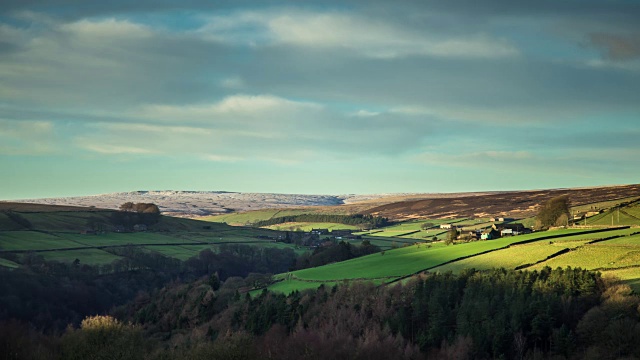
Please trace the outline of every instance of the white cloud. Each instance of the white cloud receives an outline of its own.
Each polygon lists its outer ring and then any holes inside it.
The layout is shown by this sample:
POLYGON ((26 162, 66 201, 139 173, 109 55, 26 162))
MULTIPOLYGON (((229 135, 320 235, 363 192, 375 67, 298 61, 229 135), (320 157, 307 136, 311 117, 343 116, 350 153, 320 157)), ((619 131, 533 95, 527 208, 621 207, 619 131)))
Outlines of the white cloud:
POLYGON ((183 105, 147 105, 129 113, 132 117, 146 119, 155 122, 178 124, 196 124, 221 131, 230 131, 247 136, 266 138, 283 137, 283 128, 291 130, 304 124, 309 124, 321 117, 324 108, 316 103, 289 100, 284 98, 271 95, 252 95, 238 94, 228 96, 217 102, 205 104, 183 105))
POLYGON ((442 57, 462 57, 493 58, 513 56, 519 53, 515 48, 504 40, 494 38, 482 33, 443 37, 403 28, 395 24, 351 14, 337 13, 317 13, 301 11, 282 11, 265 13, 240 12, 227 16, 217 16, 210 18, 209 23, 198 31, 209 38, 218 41, 226 41, 254 46, 273 44, 281 44, 314 48, 335 48, 355 51, 368 57, 379 58, 394 58, 415 55, 442 57))
POLYGON ((203 159, 214 162, 235 162, 240 161, 243 159, 241 157, 233 156, 222 155, 212 154, 207 154, 202 156, 203 159))
POLYGON ((352 116, 361 117, 369 117, 376 116, 380 114, 380 112, 369 111, 367 110, 362 109, 352 114, 352 116))
POLYGON ((77 139, 76 142, 78 146, 87 150, 102 154, 106 154, 110 155, 117 154, 151 154, 156 153, 149 149, 139 147, 129 146, 117 144, 112 144, 96 143, 94 139, 87 138, 85 139, 77 139))
POLYGON ((50 154, 58 150, 55 140, 54 126, 52 122, 46 121, 17 121, 0 119, 0 154, 23 155, 41 155, 50 154))
POLYGON ((83 39, 92 41, 112 39, 125 40, 139 40, 147 38, 153 35, 153 30, 147 26, 125 20, 120 20, 113 18, 98 21, 85 19, 71 23, 63 24, 58 28, 62 31, 73 35, 83 39))

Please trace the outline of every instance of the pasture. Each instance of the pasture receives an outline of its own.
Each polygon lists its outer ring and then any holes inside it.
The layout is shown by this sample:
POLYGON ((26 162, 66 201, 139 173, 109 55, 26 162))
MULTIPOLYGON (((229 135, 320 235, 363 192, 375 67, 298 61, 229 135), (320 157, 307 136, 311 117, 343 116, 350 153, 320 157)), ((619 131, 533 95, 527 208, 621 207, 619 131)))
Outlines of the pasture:
POLYGON ((266 209, 264 210, 260 210, 244 212, 236 212, 227 214, 203 217, 198 219, 200 220, 210 222, 226 223, 233 226, 240 226, 249 225, 258 221, 268 220, 275 217, 299 215, 311 213, 314 212, 307 209, 266 209))
MULTIPOLYGON (((519 259, 510 258, 511 253, 505 253, 484 258, 481 263, 488 267, 515 266, 543 259, 547 256, 565 248, 576 248, 593 239, 599 239, 610 236, 609 231, 592 234, 585 230, 569 229, 561 229, 486 241, 479 241, 448 246, 441 242, 430 244, 418 244, 387 251, 341 262, 292 272, 288 275, 282 274, 275 277, 279 279, 292 279, 287 281, 311 282, 322 283, 349 280, 365 280, 383 283, 393 281, 426 270, 437 270, 442 271, 445 265, 454 264, 458 262, 502 252, 506 250, 521 254, 519 259), (515 245, 524 242, 529 244, 515 245), (549 237, 557 237, 550 240, 549 237)), ((631 233, 631 229, 611 231, 617 235, 625 235, 631 233)), ((295 288, 290 283, 285 289, 295 288)), ((286 285, 279 285, 276 289, 281 288, 286 285)))
MULTIPOLYGON (((96 210, 84 211, 33 211, 16 213, 23 219, 27 219, 31 226, 31 230, 22 228, 5 213, 0 213, 0 256, 4 252, 11 253, 19 258, 30 252, 35 252, 46 260, 72 262, 77 259, 83 264, 103 265, 121 257, 109 253, 108 248, 132 245, 184 261, 205 249, 216 250, 220 244, 247 244, 265 247, 290 248, 299 253, 306 251, 289 244, 276 243, 272 240, 281 234, 272 230, 237 227, 232 227, 227 225, 186 219, 161 216, 158 222, 149 226, 150 232, 102 232, 98 234, 81 234, 90 220, 109 224, 112 211, 96 210)), ((2 258, 0 266, 15 267, 19 265, 2 258)))
POLYGON ((306 222, 291 222, 289 223, 285 223, 268 226, 263 228, 268 229, 282 231, 303 231, 308 232, 314 229, 328 229, 329 231, 336 230, 358 230, 359 228, 355 226, 337 223, 306 222))

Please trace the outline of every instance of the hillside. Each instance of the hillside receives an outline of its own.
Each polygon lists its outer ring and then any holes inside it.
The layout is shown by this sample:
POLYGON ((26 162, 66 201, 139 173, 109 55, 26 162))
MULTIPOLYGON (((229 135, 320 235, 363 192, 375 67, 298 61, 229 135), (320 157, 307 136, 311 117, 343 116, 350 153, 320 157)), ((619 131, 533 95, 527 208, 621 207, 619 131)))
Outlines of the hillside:
POLYGON ((569 197, 573 206, 581 206, 621 199, 640 197, 640 185, 617 186, 586 188, 518 191, 490 194, 472 195, 453 198, 428 198, 417 200, 402 201, 373 207, 362 212, 397 220, 403 220, 417 218, 435 218, 492 217, 502 215, 518 218, 527 218, 535 215, 537 207, 543 202, 557 196, 565 195, 569 197))
POLYGON ((53 260, 69 263, 77 259, 81 264, 104 265, 128 257, 120 253, 123 246, 133 247, 151 253, 181 260, 186 260, 197 255, 206 248, 215 251, 222 245, 247 245, 277 249, 289 249, 293 252, 300 252, 295 246, 273 241, 283 233, 264 229, 243 228, 189 219, 166 216, 160 216, 152 221, 141 231, 126 229, 119 224, 118 211, 90 208, 34 204, 0 203, 0 257, 5 259, 0 262, 0 266, 13 267, 29 254, 38 254, 46 260, 53 260))

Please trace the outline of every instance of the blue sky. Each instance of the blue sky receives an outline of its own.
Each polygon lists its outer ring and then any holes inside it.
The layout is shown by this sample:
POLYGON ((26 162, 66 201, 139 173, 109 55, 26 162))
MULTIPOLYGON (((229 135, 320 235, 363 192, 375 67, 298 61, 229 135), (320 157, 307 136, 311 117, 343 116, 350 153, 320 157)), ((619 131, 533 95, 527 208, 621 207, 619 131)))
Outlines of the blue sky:
POLYGON ((524 189, 638 183, 640 168, 640 3, 629 1, 540 1, 529 4, 504 0, 291 2, 277 1, 180 2, 150 1, 71 2, 62 0, 4 1, 0 8, 0 199, 66 196, 153 189, 307 193, 441 192, 524 189))

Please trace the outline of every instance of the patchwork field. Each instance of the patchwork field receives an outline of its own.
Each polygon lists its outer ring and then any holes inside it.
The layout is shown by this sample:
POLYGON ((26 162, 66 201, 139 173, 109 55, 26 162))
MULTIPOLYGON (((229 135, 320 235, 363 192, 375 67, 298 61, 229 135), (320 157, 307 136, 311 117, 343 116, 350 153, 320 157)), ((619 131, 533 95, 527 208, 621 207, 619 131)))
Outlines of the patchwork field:
POLYGON ((322 283, 349 280, 369 280, 379 282, 390 282, 421 271, 438 271, 459 270, 468 266, 473 267, 514 267, 539 261, 563 249, 577 248, 593 240, 613 236, 624 236, 633 233, 632 229, 616 230, 592 233, 586 230, 563 229, 511 237, 488 241, 480 241, 448 246, 441 242, 432 244, 418 244, 346 261, 279 275, 277 279, 285 279, 275 285, 274 289, 294 289, 299 282, 304 282, 306 287, 315 282, 317 286, 322 283))
MULTIPOLYGON (((161 217, 159 223, 149 226, 153 231, 143 232, 120 233, 111 231, 98 234, 81 234, 90 218, 108 223, 110 215, 114 212, 98 210, 82 212, 78 210, 46 211, 47 207, 42 205, 37 209, 31 204, 27 212, 13 213, 14 218, 18 213, 20 221, 28 220, 30 231, 8 217, 6 213, 0 212, 0 257, 3 253, 12 259, 19 258, 30 252, 39 254, 46 260, 72 262, 77 258, 81 263, 99 265, 109 263, 121 257, 109 253, 108 248, 130 245, 178 259, 185 260, 205 249, 216 250, 219 245, 233 243, 255 245, 265 247, 290 248, 299 253, 306 251, 289 244, 276 243, 272 240, 281 234, 270 230, 228 226, 224 224, 211 223, 181 218, 161 217)), ((2 259, 0 266, 9 267, 18 267, 14 261, 2 259)))
POLYGON ((285 223, 263 227, 267 229, 283 231, 304 231, 308 232, 314 229, 342 230, 358 230, 359 228, 355 226, 337 223, 323 223, 301 222, 293 222, 289 223, 285 223))
POLYGON ((299 215, 310 213, 311 211, 307 209, 266 209, 264 210, 260 210, 244 212, 239 212, 221 215, 202 217, 198 220, 213 222, 226 223, 229 225, 238 226, 248 225, 260 221, 271 219, 275 217, 299 215))

